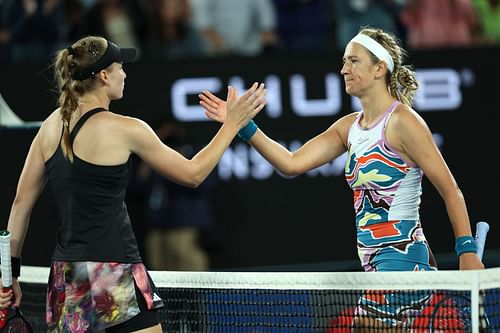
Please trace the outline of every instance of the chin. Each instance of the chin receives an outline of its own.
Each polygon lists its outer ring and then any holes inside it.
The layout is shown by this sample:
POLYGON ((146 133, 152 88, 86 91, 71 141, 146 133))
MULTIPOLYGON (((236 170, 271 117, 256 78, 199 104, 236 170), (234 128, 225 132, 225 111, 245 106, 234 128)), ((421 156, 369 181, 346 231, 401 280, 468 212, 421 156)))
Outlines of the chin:
POLYGON ((113 96, 112 95, 110 99, 113 100, 118 100, 122 98, 123 97, 123 93, 118 94, 113 96))

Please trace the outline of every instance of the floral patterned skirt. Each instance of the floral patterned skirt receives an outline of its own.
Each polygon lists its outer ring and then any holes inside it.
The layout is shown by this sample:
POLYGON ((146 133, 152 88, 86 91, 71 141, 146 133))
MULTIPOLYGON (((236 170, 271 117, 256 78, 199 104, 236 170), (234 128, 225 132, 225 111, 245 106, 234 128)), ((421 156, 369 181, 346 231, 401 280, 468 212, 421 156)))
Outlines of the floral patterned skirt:
POLYGON ((140 310, 136 296, 136 289, 140 291, 146 303, 148 310, 159 308, 163 306, 163 302, 155 292, 155 287, 143 263, 128 264, 124 263, 96 262, 70 262, 54 261, 51 267, 47 295, 46 321, 48 326, 48 332, 62 332, 81 333, 102 330, 108 327, 125 322, 138 314, 140 310))

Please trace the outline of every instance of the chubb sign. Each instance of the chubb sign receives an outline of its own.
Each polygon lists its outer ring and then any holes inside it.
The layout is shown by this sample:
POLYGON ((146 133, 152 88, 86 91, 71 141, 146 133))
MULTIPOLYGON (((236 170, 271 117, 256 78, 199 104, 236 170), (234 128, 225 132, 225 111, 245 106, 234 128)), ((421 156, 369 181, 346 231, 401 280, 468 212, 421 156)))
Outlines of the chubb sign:
MULTIPOLYGON (((301 117, 334 116, 341 112, 342 106, 343 85, 341 75, 334 73, 325 73, 324 78, 324 98, 318 99, 312 99, 307 96, 307 79, 305 74, 292 74, 285 78, 274 75, 267 75, 264 80, 267 90, 267 107, 260 113, 270 118, 280 118, 284 112, 291 112, 295 115, 301 117), (283 96, 289 96, 290 111, 283 108, 283 96)), ((461 87, 471 83, 474 76, 471 70, 458 71, 450 68, 439 68, 435 69, 422 69, 415 71, 420 85, 414 103, 415 109, 419 111, 452 111, 460 107, 462 103, 462 94, 461 87)), ((217 95, 224 97, 227 85, 235 86, 240 92, 244 91, 246 82, 242 77, 234 76, 226 84, 218 77, 202 77, 182 78, 173 82, 171 94, 172 98, 172 113, 177 120, 185 122, 208 121, 201 107, 197 104, 189 103, 189 96, 197 95, 203 90, 208 90, 217 95)), ((227 149, 218 165, 217 170, 220 179, 224 181, 235 179, 244 180, 248 179, 263 180, 280 174, 248 144, 237 143, 227 149)), ((335 160, 308 172, 307 177, 343 177, 346 153, 335 160)), ((299 138, 290 142, 280 142, 292 152, 303 144, 299 138)), ((361 109, 358 98, 351 98, 351 109, 356 110, 361 109)), ((440 133, 434 133, 434 140, 440 146, 444 139, 440 133)))
MULTIPOLYGON (((270 74, 263 79, 267 89, 267 104, 263 113, 270 118, 278 118, 284 113, 283 102, 283 96, 290 96, 290 111, 300 117, 333 116, 341 111, 342 104, 343 85, 341 75, 334 73, 324 73, 324 98, 318 99, 312 99, 307 97, 307 77, 303 74, 292 74, 285 78, 270 74), (287 94, 283 94, 284 88, 289 90, 287 94)), ((416 71, 417 76, 420 86, 414 102, 415 109, 419 111, 428 111, 453 110, 461 106, 462 100, 461 86, 469 80, 463 79, 473 77, 473 73, 449 68, 439 68, 435 69, 421 69, 416 71)), ((225 95, 226 85, 219 77, 193 77, 179 79, 173 82, 171 89, 172 113, 178 121, 208 121, 202 109, 198 104, 190 104, 188 96, 199 94, 202 90, 208 90, 215 94, 225 95)), ((245 90, 245 81, 242 77, 234 76, 228 80, 227 84, 236 87, 241 92, 245 90)), ((360 109, 357 98, 351 98, 351 106, 354 111, 360 109)))

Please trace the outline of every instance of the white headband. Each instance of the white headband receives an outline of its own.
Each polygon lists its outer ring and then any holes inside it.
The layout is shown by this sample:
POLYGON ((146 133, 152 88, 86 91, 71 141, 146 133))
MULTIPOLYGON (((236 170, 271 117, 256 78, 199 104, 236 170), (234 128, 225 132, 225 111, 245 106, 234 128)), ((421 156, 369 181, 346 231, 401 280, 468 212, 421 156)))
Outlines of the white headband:
POLYGON ((375 40, 364 34, 360 33, 354 37, 350 42, 355 42, 360 44, 366 48, 376 56, 377 58, 386 63, 389 70, 392 73, 394 69, 394 63, 392 58, 387 50, 379 43, 375 40))

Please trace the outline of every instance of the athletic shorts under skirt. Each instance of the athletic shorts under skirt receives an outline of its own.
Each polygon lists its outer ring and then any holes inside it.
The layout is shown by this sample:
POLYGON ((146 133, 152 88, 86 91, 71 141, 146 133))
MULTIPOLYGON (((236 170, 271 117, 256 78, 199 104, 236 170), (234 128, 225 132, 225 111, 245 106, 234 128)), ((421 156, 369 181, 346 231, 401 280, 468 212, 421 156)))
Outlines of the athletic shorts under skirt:
MULTIPOLYGON (((433 291, 414 291, 410 292, 402 291, 389 291, 375 291, 367 292, 360 297, 356 311, 356 316, 371 317, 381 322, 387 326, 391 326, 408 327, 411 323, 408 319, 415 318, 429 303, 433 295, 433 291)), ((427 243, 423 237, 415 237, 416 240, 369 248, 358 245, 358 250, 366 271, 390 272, 399 271, 433 271, 437 270, 435 260, 427 243)))
POLYGON ((136 288, 140 290, 149 311, 163 306, 163 301, 158 297, 154 284, 142 263, 79 262, 70 262, 54 261, 51 267, 49 279, 47 297, 46 320, 48 327, 48 332, 69 332, 76 333, 91 332, 104 329, 111 326, 122 323, 136 316, 140 311, 136 294, 136 288))

